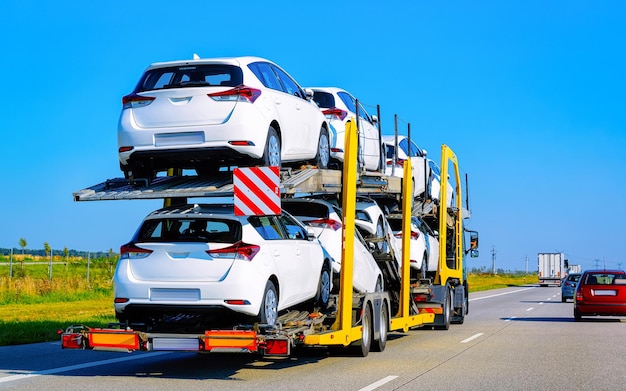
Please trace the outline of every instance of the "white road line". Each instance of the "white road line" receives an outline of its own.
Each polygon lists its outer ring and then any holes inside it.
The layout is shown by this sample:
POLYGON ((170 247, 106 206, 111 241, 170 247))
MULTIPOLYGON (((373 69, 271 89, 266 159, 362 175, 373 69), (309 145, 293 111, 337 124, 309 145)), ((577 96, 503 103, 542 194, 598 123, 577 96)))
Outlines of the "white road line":
POLYGON ((485 334, 483 333, 478 333, 460 342, 463 343, 467 343, 485 334))
POLYGON ((513 316, 511 317, 510 317, 506 319, 505 318, 505 322, 511 321, 512 320, 516 318, 517 317, 513 316))
POLYGON ((44 370, 31 372, 4 377, 0 377, 0 383, 6 383, 10 382, 38 376, 53 374, 98 366, 112 364, 140 359, 144 359, 151 357, 173 353, 171 352, 156 352, 158 353, 140 354, 138 355, 92 362, 44 370))
POLYGON ((360 389, 359 391, 371 391, 391 381, 396 379, 398 376, 388 376, 366 387, 360 389))
POLYGON ((500 296, 515 293, 520 292, 531 289, 536 289, 533 287, 529 288, 526 288, 513 291, 506 292, 492 295, 488 296, 481 297, 469 299, 469 301, 474 301, 486 299, 500 296))
POLYGON ((528 312, 534 310, 534 309, 535 308, 531 307, 527 309, 526 308, 526 312, 528 312))

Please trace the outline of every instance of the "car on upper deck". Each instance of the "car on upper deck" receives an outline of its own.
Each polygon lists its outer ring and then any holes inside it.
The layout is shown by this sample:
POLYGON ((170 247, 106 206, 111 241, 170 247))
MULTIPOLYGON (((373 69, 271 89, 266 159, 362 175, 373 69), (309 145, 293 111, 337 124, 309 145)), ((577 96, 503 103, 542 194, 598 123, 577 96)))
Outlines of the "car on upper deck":
POLYGON ((584 271, 578 282, 575 295, 574 304, 574 317, 576 321, 580 321, 582 316, 626 316, 626 272, 622 270, 588 270, 584 271))
POLYGON ((195 204, 168 207, 155 211, 146 217, 130 241, 121 247, 120 257, 114 276, 114 304, 116 316, 120 322, 136 330, 178 332, 201 331, 238 322, 258 322, 274 326, 280 311, 309 302, 321 308, 327 307, 332 284, 332 259, 317 239, 293 217, 284 211, 280 215, 256 216, 236 216, 232 205, 201 205, 195 204))
POLYGON ((257 57, 234 57, 230 58, 210 58, 154 63, 146 69, 132 92, 121 99, 123 105, 118 126, 118 152, 120 167, 126 178, 153 178, 157 172, 169 169, 195 169, 199 175, 210 175, 227 166, 279 166, 283 163, 311 162, 322 168, 326 168, 330 159, 328 122, 312 98, 313 92, 302 88, 291 76, 276 64, 266 59, 257 57))
POLYGON ((370 115, 360 102, 357 109, 357 99, 346 90, 336 87, 311 87, 313 94, 313 99, 318 105, 329 121, 330 147, 330 155, 332 159, 342 165, 344 160, 345 138, 345 131, 347 122, 355 119, 358 111, 358 164, 360 168, 371 171, 377 171, 381 166, 381 141, 378 126, 378 118, 374 115, 370 115))

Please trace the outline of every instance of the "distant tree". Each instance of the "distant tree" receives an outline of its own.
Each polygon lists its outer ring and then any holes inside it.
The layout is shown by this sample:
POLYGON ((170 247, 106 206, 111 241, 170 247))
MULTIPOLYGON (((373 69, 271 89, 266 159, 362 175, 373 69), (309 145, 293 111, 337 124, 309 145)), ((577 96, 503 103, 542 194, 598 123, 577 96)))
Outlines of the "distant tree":
POLYGON ((24 255, 24 250, 27 245, 27 240, 24 238, 20 238, 19 240, 19 244, 22 250, 22 255, 24 255))
POLYGON ((47 257, 49 256, 51 249, 51 248, 48 242, 44 242, 44 248, 46 256, 47 257))

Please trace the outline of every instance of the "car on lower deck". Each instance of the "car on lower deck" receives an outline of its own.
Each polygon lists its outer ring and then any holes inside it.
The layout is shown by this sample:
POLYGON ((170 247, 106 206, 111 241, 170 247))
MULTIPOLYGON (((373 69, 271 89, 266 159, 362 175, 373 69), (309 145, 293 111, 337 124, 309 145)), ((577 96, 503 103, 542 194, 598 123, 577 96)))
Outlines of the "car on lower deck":
MULTIPOLYGON (((281 207, 312 230, 333 259, 333 274, 338 281, 341 270, 343 239, 342 211, 339 207, 329 202, 317 199, 297 198, 293 199, 282 199, 281 207)), ((353 257, 353 289, 359 292, 372 292, 384 290, 382 273, 372 254, 368 245, 357 230, 355 230, 353 257)))
MULTIPOLYGON (((415 279, 419 278, 424 279, 435 274, 438 268, 439 246, 437 235, 423 220, 416 216, 411 216, 410 228, 411 236, 409 243, 410 247, 410 257, 411 277, 415 279)), ((386 217, 396 237, 401 241, 402 235, 402 214, 393 214, 386 217)))
POLYGON ((169 169, 195 169, 199 175, 212 175, 223 167, 235 166, 279 166, 283 163, 311 162, 322 168, 326 168, 330 159, 328 122, 313 100, 313 91, 302 89, 292 77, 275 63, 259 57, 234 57, 185 60, 155 63, 146 69, 132 92, 121 99, 123 105, 118 125, 118 155, 121 169, 127 178, 152 178, 157 172, 169 169))
POLYGON ((582 316, 626 316, 626 273, 622 270, 586 270, 580 277, 576 291, 574 301, 574 317, 576 321, 580 321, 582 316))
POLYGON ((332 259, 317 239, 309 234, 306 228, 286 212, 276 216, 235 216, 232 205, 206 205, 190 204, 160 209, 147 216, 129 243, 121 247, 120 258, 114 276, 114 304, 116 316, 120 322, 138 330, 153 331, 201 331, 213 327, 223 327, 236 321, 275 325, 279 311, 308 302, 323 308, 328 304, 332 281, 332 259))

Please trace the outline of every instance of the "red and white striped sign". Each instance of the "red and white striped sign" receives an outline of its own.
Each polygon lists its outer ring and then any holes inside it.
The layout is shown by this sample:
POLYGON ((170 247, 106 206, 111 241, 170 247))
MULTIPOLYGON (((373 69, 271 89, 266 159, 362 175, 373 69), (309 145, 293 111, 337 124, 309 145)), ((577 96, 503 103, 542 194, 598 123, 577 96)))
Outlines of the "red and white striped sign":
POLYGON ((236 168, 233 173, 234 195, 234 211, 236 216, 257 215, 276 215, 281 213, 279 167, 273 166, 271 167, 254 167, 236 168))

